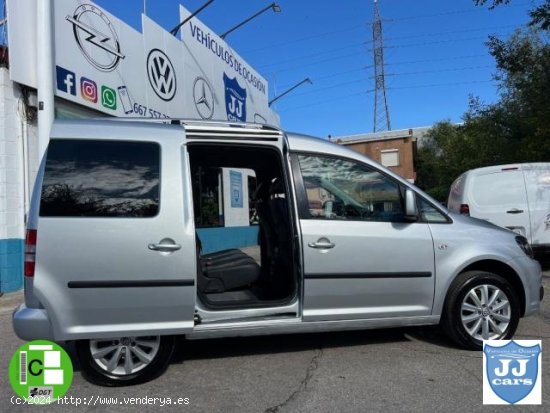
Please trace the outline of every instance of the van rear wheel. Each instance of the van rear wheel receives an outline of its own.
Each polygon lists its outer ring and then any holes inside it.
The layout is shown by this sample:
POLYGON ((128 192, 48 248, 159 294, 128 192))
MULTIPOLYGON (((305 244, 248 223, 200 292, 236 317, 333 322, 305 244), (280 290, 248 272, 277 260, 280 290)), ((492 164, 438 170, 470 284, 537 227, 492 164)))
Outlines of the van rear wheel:
POLYGON ((116 338, 104 339, 82 340, 76 342, 77 353, 84 377, 92 383, 103 386, 121 386, 132 385, 147 382, 159 376, 166 370, 174 348, 174 336, 149 336, 137 337, 127 336, 116 338))
POLYGON ((443 328, 449 337, 458 344, 466 348, 474 350, 483 349, 483 340, 494 339, 511 339, 518 326, 520 315, 519 301, 516 293, 508 281, 502 277, 492 273, 481 271, 471 271, 459 275, 450 287, 446 301, 441 322, 443 328))

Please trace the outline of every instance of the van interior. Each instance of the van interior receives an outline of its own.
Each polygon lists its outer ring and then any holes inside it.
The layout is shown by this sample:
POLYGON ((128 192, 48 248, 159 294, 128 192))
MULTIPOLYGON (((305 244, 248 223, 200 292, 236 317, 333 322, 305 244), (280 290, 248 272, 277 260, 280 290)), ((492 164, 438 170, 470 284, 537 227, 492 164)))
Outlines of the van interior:
MULTIPOLYGON (((291 301, 297 291, 297 277, 295 273, 296 246, 293 241, 295 228, 292 223, 287 181, 279 152, 275 150, 250 146, 209 144, 189 144, 188 149, 191 169, 195 223, 197 229, 217 227, 224 229, 223 207, 223 190, 222 167, 250 171, 248 186, 248 225, 257 227, 257 242, 252 246, 204 252, 205 241, 197 231, 197 288, 198 300, 208 308, 214 310, 283 305, 291 301)), ((227 233, 224 237, 232 237, 231 228, 226 227, 227 233)))

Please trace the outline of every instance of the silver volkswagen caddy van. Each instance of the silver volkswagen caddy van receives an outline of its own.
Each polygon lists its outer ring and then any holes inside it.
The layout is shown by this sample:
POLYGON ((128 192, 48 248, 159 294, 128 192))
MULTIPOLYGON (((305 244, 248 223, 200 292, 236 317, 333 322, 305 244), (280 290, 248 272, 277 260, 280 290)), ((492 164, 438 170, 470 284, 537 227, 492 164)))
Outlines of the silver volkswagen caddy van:
POLYGON ((25 257, 25 302, 13 313, 13 326, 19 338, 74 341, 85 378, 100 385, 126 385, 147 381, 162 373, 170 359, 177 334, 189 339, 430 325, 439 324, 457 345, 480 350, 484 339, 511 339, 521 318, 537 312, 543 295, 540 269, 524 236, 488 223, 451 213, 410 183, 358 153, 323 140, 284 132, 269 126, 245 124, 103 120, 80 120, 54 122, 49 146, 37 176, 28 223, 25 257), (228 225, 230 212, 247 204, 246 231, 253 231, 253 245, 242 249, 242 231, 228 225), (229 171, 248 171, 239 179, 227 178, 229 171), (209 229, 214 231, 219 242, 213 242, 209 229))

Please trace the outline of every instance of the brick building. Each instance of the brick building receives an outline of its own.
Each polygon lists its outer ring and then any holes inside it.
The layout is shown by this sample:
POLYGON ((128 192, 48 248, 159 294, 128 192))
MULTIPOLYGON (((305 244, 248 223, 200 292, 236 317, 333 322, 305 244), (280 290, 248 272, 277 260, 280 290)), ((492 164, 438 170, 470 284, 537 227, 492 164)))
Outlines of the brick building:
POLYGON ((430 127, 415 128, 382 132, 333 137, 332 140, 338 143, 365 155, 390 169, 397 174, 413 183, 416 181, 416 170, 415 165, 417 144, 420 144, 419 139, 426 137, 430 127))

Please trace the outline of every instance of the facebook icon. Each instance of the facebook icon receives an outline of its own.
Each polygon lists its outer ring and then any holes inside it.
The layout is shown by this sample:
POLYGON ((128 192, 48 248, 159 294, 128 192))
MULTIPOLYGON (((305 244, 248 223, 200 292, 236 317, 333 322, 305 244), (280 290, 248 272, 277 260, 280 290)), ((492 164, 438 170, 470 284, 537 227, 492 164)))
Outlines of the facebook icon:
POLYGON ((67 70, 59 66, 56 66, 57 89, 66 93, 76 96, 76 78, 75 73, 67 70))

